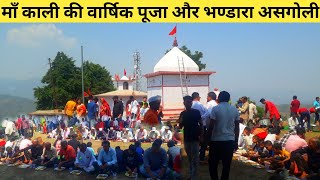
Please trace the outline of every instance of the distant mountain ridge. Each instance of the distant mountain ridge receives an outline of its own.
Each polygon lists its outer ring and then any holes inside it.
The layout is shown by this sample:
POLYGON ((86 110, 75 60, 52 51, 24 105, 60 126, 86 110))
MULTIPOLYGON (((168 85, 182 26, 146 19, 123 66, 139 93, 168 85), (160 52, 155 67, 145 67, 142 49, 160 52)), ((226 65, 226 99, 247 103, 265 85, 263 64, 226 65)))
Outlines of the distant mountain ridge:
POLYGON ((32 112, 36 110, 36 106, 34 100, 31 100, 31 99, 14 96, 8 95, 0 95, 0 120, 1 120, 8 117, 9 118, 15 118, 17 115, 22 114, 26 114, 32 112))

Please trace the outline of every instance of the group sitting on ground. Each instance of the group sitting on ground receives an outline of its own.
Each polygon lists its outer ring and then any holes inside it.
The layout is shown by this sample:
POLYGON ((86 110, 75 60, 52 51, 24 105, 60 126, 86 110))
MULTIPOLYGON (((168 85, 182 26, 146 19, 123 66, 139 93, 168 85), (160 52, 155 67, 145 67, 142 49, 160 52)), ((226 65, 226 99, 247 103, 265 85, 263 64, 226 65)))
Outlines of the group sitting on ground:
MULTIPOLYGON (((71 138, 68 141, 63 139, 61 135, 58 135, 58 137, 54 144, 47 142, 43 142, 41 138, 31 139, 30 135, 23 138, 9 140, 6 142, 1 144, 0 149, 1 163, 21 165, 22 163, 32 165, 31 167, 43 166, 47 168, 61 168, 77 170, 82 170, 88 173, 95 174, 107 174, 110 176, 117 176, 117 173, 121 173, 126 172, 126 175, 131 177, 139 174, 147 178, 167 179, 170 175, 172 178, 179 179, 181 166, 180 157, 181 148, 177 146, 173 140, 167 141, 168 148, 167 152, 161 147, 164 141, 158 136, 153 142, 151 147, 145 150, 141 149, 141 142, 137 141, 129 146, 129 148, 123 151, 119 146, 114 148, 111 147, 110 141, 106 140, 102 140, 101 147, 98 148, 97 153, 93 150, 91 142, 85 143, 81 143, 77 140, 78 138, 77 134, 73 134, 71 138)), ((0 138, 4 140, 3 134, 0 138)))

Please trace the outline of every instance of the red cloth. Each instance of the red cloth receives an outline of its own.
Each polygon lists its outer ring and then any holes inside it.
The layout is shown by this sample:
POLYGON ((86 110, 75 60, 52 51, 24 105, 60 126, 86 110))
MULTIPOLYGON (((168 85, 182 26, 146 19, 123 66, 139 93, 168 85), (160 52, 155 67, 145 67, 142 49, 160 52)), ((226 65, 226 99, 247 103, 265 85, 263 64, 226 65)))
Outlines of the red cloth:
POLYGON ((109 105, 107 101, 103 98, 101 98, 100 101, 101 101, 100 112, 100 118, 105 115, 106 115, 110 117, 111 115, 111 110, 109 105))
POLYGON ((305 112, 309 112, 307 108, 299 108, 297 111, 297 113, 301 114, 301 113, 305 112))
POLYGON ((119 130, 122 131, 124 126, 124 122, 122 121, 121 120, 118 124, 119 126, 119 130))
POLYGON ((4 140, 0 140, 0 147, 4 147, 6 143, 6 141, 4 140))
POLYGON ((46 134, 47 132, 47 127, 45 122, 43 125, 43 134, 46 134))
POLYGON ((96 129, 99 130, 100 128, 104 129, 105 125, 105 123, 104 122, 100 122, 96 124, 96 129))
POLYGON ((296 99, 292 101, 291 104, 291 109, 290 107, 291 112, 297 113, 298 110, 300 106, 300 101, 296 99))
POLYGON ((315 113, 316 111, 314 107, 310 108, 310 113, 315 113))
POLYGON ((22 129, 22 123, 23 123, 21 118, 18 118, 15 124, 16 124, 16 127, 18 130, 22 129))
POLYGON ((170 36, 175 35, 177 31, 177 27, 175 26, 169 34, 170 36))
POLYGON ((66 149, 60 149, 59 155, 62 156, 64 156, 64 159, 67 161, 69 161, 76 158, 76 153, 73 147, 69 145, 68 145, 66 149))
POLYGON ((174 159, 173 166, 173 170, 178 173, 182 172, 181 171, 181 161, 180 154, 178 154, 174 159))
POLYGON ((265 104, 266 111, 269 112, 270 116, 270 119, 276 118, 274 119, 278 120, 280 119, 280 114, 277 108, 274 104, 275 103, 269 102, 271 101, 266 101, 265 104))

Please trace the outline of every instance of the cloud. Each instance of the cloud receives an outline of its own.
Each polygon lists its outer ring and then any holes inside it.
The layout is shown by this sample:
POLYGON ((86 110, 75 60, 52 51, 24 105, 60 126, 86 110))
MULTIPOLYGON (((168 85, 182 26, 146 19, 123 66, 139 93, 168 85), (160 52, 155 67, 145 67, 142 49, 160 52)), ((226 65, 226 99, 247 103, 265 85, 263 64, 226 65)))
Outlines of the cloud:
POLYGON ((8 30, 6 38, 8 43, 18 45, 24 47, 29 47, 33 48, 38 47, 42 47, 48 45, 52 45, 56 46, 57 45, 61 47, 69 49, 75 46, 77 42, 77 39, 73 37, 68 37, 64 35, 62 30, 57 28, 54 24, 40 24, 38 25, 32 25, 24 26, 19 28, 15 28, 8 30))

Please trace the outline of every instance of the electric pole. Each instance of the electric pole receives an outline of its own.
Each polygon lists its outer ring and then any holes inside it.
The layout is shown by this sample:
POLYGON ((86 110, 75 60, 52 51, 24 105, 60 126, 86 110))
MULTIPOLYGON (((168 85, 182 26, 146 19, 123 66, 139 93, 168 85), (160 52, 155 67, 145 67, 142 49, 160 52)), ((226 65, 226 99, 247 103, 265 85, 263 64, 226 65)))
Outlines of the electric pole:
POLYGON ((55 109, 57 108, 56 93, 55 80, 54 82, 53 72, 52 74, 53 70, 51 60, 49 57, 48 61, 49 59, 50 71, 52 73, 50 73, 53 89, 53 93, 52 95, 53 99, 52 103, 52 107, 55 109))

